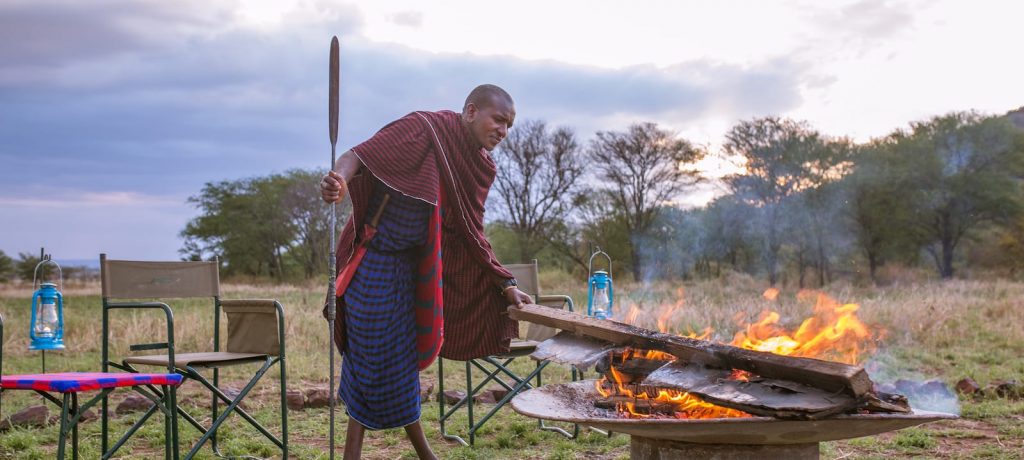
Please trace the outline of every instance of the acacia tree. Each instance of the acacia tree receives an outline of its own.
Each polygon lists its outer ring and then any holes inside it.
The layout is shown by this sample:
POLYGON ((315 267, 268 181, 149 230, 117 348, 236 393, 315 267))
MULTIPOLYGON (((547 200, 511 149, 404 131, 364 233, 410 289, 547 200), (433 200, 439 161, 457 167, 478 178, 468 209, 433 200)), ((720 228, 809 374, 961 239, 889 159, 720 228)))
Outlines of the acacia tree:
POLYGON ((805 274, 807 268, 813 268, 817 273, 819 288, 831 282, 831 260, 846 239, 847 229, 840 225, 843 198, 838 184, 853 166, 849 160, 854 145, 848 140, 819 137, 807 146, 804 162, 804 174, 798 192, 785 203, 787 227, 796 253, 798 272, 798 283, 800 288, 806 287, 805 274))
POLYGON ((15 274, 15 265, 13 259, 1 250, 0 251, 0 282, 6 282, 13 278, 15 274))
POLYGON ((751 244, 751 216, 757 211, 732 195, 727 195, 715 199, 700 211, 701 225, 704 231, 700 236, 700 244, 702 260, 698 260, 698 270, 705 276, 711 276, 711 261, 716 262, 715 275, 720 274, 720 266, 727 263, 731 269, 738 271, 746 271, 755 259, 757 248, 751 244))
MULTIPOLYGON (((31 282, 37 274, 36 268, 41 260, 39 256, 28 253, 19 252, 18 258, 14 263, 14 268, 16 276, 22 280, 31 282)), ((38 275, 44 279, 51 279, 55 275, 53 266, 49 264, 40 267, 38 275)))
POLYGON ((1017 177, 1024 162, 1024 146, 1020 134, 1005 117, 983 117, 976 113, 958 112, 911 124, 911 130, 899 139, 895 147, 904 161, 910 161, 912 166, 906 170, 916 173, 914 186, 922 190, 914 204, 915 222, 926 243, 925 248, 932 258, 941 277, 947 279, 954 275, 954 255, 957 248, 967 234, 985 223, 1011 221, 1022 213, 1021 195, 1017 177))
POLYGON ((703 157, 703 151, 669 131, 660 129, 653 123, 637 123, 624 132, 604 131, 596 133, 596 138, 591 142, 589 153, 597 172, 601 190, 608 195, 614 207, 614 212, 621 213, 626 228, 631 236, 630 247, 634 279, 641 280, 644 274, 644 262, 638 240, 644 239, 656 219, 660 208, 674 201, 682 191, 700 181, 701 177, 695 169, 686 167, 703 157))
MULTIPOLYGON (((282 208, 294 231, 294 239, 289 248, 289 259, 300 266, 306 278, 310 278, 327 271, 327 264, 329 245, 329 215, 330 209, 322 200, 317 184, 322 176, 322 172, 314 171, 294 170, 286 173, 287 183, 282 190, 282 208)), ((338 206, 341 208, 340 221, 344 223, 351 209, 351 200, 346 200, 338 206)))
POLYGON ((767 117, 740 122, 726 134, 726 141, 722 148, 727 154, 740 157, 745 161, 745 171, 722 178, 736 198, 757 209, 755 216, 761 218, 762 243, 760 252, 772 286, 778 282, 779 254, 784 241, 782 205, 789 198, 798 192, 812 186, 810 170, 815 167, 815 160, 821 151, 822 140, 820 135, 805 123, 776 117, 767 117))
POLYGON ((544 121, 526 121, 510 131, 508 136, 493 153, 497 168, 494 189, 499 199, 494 207, 501 216, 502 223, 514 232, 517 238, 520 260, 524 262, 530 260, 546 244, 552 243, 559 244, 565 242, 559 236, 567 227, 569 216, 579 203, 580 178, 583 172, 582 151, 571 128, 561 127, 550 131, 544 121))
POLYGON ((867 261, 869 275, 872 281, 877 284, 877 269, 893 259, 913 259, 921 247, 912 214, 912 205, 919 190, 910 179, 914 173, 906 169, 908 165, 901 161, 894 148, 899 136, 889 136, 871 142, 860 147, 856 153, 853 172, 842 181, 842 193, 847 205, 842 208, 854 236, 854 243, 867 261))
POLYGON ((229 274, 242 274, 258 276, 268 275, 279 279, 284 276, 284 256, 294 239, 295 229, 284 208, 283 192, 289 182, 285 176, 275 175, 266 177, 207 183, 198 195, 190 197, 188 201, 201 210, 202 214, 188 222, 181 235, 185 240, 185 246, 180 252, 189 259, 204 259, 217 254, 225 265, 225 272, 229 274))

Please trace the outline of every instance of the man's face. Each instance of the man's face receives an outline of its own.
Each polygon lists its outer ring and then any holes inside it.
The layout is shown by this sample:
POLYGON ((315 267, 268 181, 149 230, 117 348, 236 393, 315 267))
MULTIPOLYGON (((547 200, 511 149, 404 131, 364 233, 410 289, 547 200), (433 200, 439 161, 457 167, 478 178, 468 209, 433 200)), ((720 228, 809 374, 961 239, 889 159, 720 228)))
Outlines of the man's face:
POLYGON ((472 134, 487 151, 492 151, 507 135, 514 122, 515 114, 514 105, 508 101, 500 100, 500 98, 492 98, 491 103, 480 106, 471 103, 466 107, 465 118, 472 134))

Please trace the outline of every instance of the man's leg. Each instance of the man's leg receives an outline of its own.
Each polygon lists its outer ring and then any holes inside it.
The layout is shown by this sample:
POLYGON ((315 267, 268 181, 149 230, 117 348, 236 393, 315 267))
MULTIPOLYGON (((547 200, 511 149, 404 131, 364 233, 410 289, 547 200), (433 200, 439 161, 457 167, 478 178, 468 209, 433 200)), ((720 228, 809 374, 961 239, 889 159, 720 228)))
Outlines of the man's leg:
POLYGON ((348 420, 348 424, 346 441, 343 460, 356 460, 360 459, 362 446, 365 430, 363 426, 358 422, 350 417, 348 420))
POLYGON ((436 460, 437 458, 432 451, 429 444, 426 439, 419 420, 409 425, 405 426, 405 430, 409 439, 413 445, 420 460, 436 460))

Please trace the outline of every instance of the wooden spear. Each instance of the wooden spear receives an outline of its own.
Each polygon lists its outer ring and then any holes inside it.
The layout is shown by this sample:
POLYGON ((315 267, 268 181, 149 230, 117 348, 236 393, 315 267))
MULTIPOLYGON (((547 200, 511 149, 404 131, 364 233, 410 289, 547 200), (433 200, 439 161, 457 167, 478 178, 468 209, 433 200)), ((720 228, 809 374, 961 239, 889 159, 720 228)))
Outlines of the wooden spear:
MULTIPOLYGON (((330 237, 328 303, 328 318, 329 338, 328 345, 330 360, 329 395, 330 420, 329 437, 330 460, 335 459, 335 421, 336 399, 335 374, 336 370, 335 361, 335 344, 336 296, 336 243, 335 239, 337 218, 336 203, 330 203, 329 233, 330 237)), ((331 39, 329 65, 329 132, 331 147, 331 159, 329 171, 333 170, 336 160, 336 148, 338 133, 339 91, 339 39, 335 36, 331 39)))

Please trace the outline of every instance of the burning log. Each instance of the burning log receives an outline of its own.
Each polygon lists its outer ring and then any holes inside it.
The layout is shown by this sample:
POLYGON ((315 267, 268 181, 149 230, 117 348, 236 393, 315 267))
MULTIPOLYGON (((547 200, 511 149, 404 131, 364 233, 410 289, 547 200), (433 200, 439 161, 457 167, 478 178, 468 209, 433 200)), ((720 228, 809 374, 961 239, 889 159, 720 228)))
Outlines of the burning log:
POLYGON ((879 392, 876 394, 869 394, 865 396, 862 405, 862 409, 866 412, 911 413, 912 411, 907 398, 904 395, 879 392))
MULTIPOLYGON (((612 367, 614 367, 619 377, 620 383, 638 383, 642 381, 650 374, 665 365, 672 360, 671 355, 664 354, 670 359, 661 359, 634 355, 634 350, 628 349, 626 350, 615 350, 608 353, 597 363, 595 370, 600 373, 610 377, 609 374, 612 367)), ((608 379, 614 381, 614 377, 608 379)))
POLYGON ((612 410, 620 410, 627 407, 629 412, 642 415, 651 415, 674 416, 677 411, 678 405, 668 402, 624 396, 609 396, 609 397, 594 401, 594 406, 601 409, 612 410))
POLYGON ((723 344, 660 333, 609 320, 598 319, 564 311, 533 305, 527 305, 520 308, 510 306, 509 314, 512 319, 527 321, 595 338, 618 345, 667 352, 684 362, 724 369, 741 369, 765 378, 787 380, 834 393, 843 393, 853 398, 860 398, 871 392, 873 384, 862 367, 810 358, 790 357, 750 350, 723 344))
POLYGON ((798 383, 753 377, 748 380, 735 379, 733 371, 709 368, 698 364, 673 362, 653 372, 643 381, 643 385, 684 391, 697 396, 706 401, 721 406, 739 410, 752 414, 787 419, 818 419, 848 411, 858 407, 859 403, 857 399, 843 393, 832 393, 798 383))

